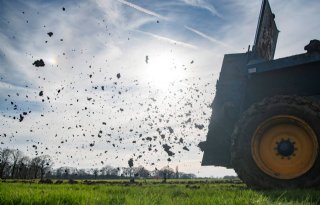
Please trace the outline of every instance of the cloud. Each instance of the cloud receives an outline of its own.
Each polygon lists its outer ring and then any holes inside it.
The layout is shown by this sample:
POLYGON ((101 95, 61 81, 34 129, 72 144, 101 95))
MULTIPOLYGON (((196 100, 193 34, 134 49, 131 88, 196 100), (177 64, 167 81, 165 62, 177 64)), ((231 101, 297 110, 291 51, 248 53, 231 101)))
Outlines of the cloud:
MULTIPOLYGON (((199 168, 200 165, 187 167, 190 159, 194 165, 201 161, 201 154, 195 145, 201 140, 205 140, 206 130, 211 114, 209 106, 214 96, 214 84, 219 75, 223 54, 246 47, 253 39, 260 7, 260 3, 253 0, 248 2, 228 0, 222 7, 217 0, 215 7, 205 1, 188 0, 182 1, 157 1, 147 5, 138 0, 134 4, 124 0, 114 1, 82 1, 76 4, 60 5, 59 1, 52 3, 37 3, 26 1, 18 9, 12 0, 6 2, 0 13, 0 57, 0 104, 1 121, 3 125, 2 133, 11 134, 15 137, 0 139, 8 146, 25 149, 29 145, 28 152, 35 153, 31 145, 39 142, 38 149, 59 159, 56 165, 68 163, 72 166, 92 166, 97 162, 110 160, 120 166, 128 164, 126 159, 144 151, 146 156, 138 160, 139 164, 159 160, 160 165, 167 164, 167 155, 163 151, 159 143, 168 143, 174 146, 172 150, 181 151, 169 165, 180 165, 191 171, 201 170, 202 176, 210 176, 210 170, 218 173, 219 168, 199 168), (148 73, 157 79, 160 72, 162 79, 177 72, 178 78, 162 89, 148 77, 148 73), (33 111, 21 122, 12 119, 13 116, 18 116, 24 109, 33 111), (165 134, 165 138, 149 144, 144 138, 156 136, 160 139, 158 128, 165 134), (35 68, 31 63, 40 58, 45 61, 46 67, 35 68), (194 129, 194 122, 205 125, 203 130, 194 129), (176 144, 174 139, 182 137, 185 144, 176 144), (170 135, 166 129, 169 125, 176 131, 170 135), (190 146, 190 153, 182 150, 184 145, 190 146), (100 138, 96 135, 101 128, 104 135, 100 138), (79 157, 72 161, 66 155, 79 157), (44 90, 44 97, 39 96, 39 90, 44 90), (93 142, 97 143, 92 150, 89 144, 93 142), (11 101, 19 107, 14 111, 11 101), (54 32, 52 38, 47 35, 48 31, 54 32), (121 79, 116 78, 117 73, 121 73, 121 79), (165 20, 157 23, 154 18, 165 20), (49 151, 44 150, 45 146, 49 146, 49 151), (199 7, 211 12, 203 12, 199 7), (184 123, 190 118, 192 123, 184 123), (108 154, 102 154, 104 150, 108 150, 108 154), (149 63, 144 62, 148 55, 149 63), (148 152, 150 144, 153 150, 148 152), (67 8, 62 12, 62 6, 67 8), (138 141, 133 145, 132 140, 138 141), (163 74, 159 70, 168 72, 163 74)), ((301 45, 318 36, 320 26, 317 20, 319 4, 315 1, 308 2, 308 8, 303 6, 306 2, 298 0, 293 3, 279 2, 270 2, 280 29, 279 48, 282 56, 298 51, 301 45), (301 29, 305 22, 312 26, 301 29)))
POLYGON ((185 26, 186 29, 193 32, 198 35, 208 40, 213 43, 220 45, 228 49, 233 51, 237 51, 236 49, 225 43, 216 39, 205 34, 195 29, 191 28, 187 26, 185 26))
POLYGON ((143 34, 151 36, 156 39, 167 42, 171 44, 173 44, 181 46, 186 48, 197 49, 198 49, 198 47, 194 45, 187 43, 171 39, 172 38, 169 38, 158 35, 148 32, 140 31, 142 30, 136 30, 139 32, 143 33, 143 34))
POLYGON ((277 46, 275 54, 276 58, 297 54, 305 52, 303 48, 308 44, 310 40, 315 39, 320 39, 319 35, 320 33, 320 21, 316 20, 320 18, 319 16, 320 5, 319 1, 312 0, 308 1, 297 0, 290 2, 282 2, 272 1, 270 2, 272 9, 275 14, 275 19, 277 26, 280 31, 278 38, 277 46))
MULTIPOLYGON (((201 48, 196 39, 185 38, 184 22, 178 18, 173 21, 155 23, 154 17, 166 19, 164 16, 136 6, 128 9, 116 1, 103 1, 93 2, 79 1, 76 6, 68 5, 64 13, 59 5, 53 7, 42 4, 36 6, 31 2, 27 2, 25 8, 21 8, 25 13, 17 18, 14 12, 7 14, 5 18, 13 22, 10 26, 16 34, 14 41, 5 31, 2 40, 4 46, 2 51, 6 56, 6 74, 1 73, 1 77, 13 84, 17 80, 10 77, 17 70, 19 79, 23 79, 28 86, 33 85, 31 90, 22 91, 17 87, 4 88, 8 84, 1 84, 1 94, 5 97, 9 94, 8 102, 0 111, 2 115, 7 115, 0 120, 5 124, 2 133, 11 133, 14 137, 2 140, 5 146, 22 149, 29 155, 35 153, 31 145, 37 144, 39 152, 51 155, 58 159, 55 166, 67 163, 71 166, 92 166, 101 160, 113 162, 118 166, 126 165, 126 159, 144 151, 146 156, 137 161, 143 165, 160 160, 159 165, 166 164, 168 157, 159 143, 173 144, 177 153, 174 161, 185 160, 185 154, 182 148, 185 144, 193 148, 205 135, 205 130, 194 129, 193 122, 206 124, 209 116, 197 111, 201 109, 205 113, 211 113, 207 105, 213 98, 213 86, 204 87, 211 79, 214 54, 207 50, 201 48), (145 70, 160 69, 165 66, 180 75, 177 81, 162 90, 145 76, 145 70), (24 107, 33 112, 25 116, 22 122, 12 119, 12 115, 17 117, 24 107), (9 100, 23 106, 19 112, 11 114, 7 109, 11 109, 9 100), (33 61, 42 57, 47 65, 41 68, 36 68, 32 65, 33 61), (141 138, 157 136, 158 140, 149 144, 141 138), (170 126, 176 131, 172 134, 167 134, 166 126, 170 126), (157 128, 166 134, 165 139, 160 138, 157 128), (184 144, 176 144, 174 140, 184 138, 184 144), (193 108, 186 108, 185 102, 193 102, 193 108), (145 55, 150 56, 150 64, 145 63, 145 55), (101 128, 104 135, 100 138, 96 135, 101 128), (47 12, 37 14, 33 7, 47 12), (150 22, 154 22, 153 29, 146 29, 150 22), (30 103, 26 103, 25 94, 29 95, 30 103), (47 35, 48 31, 54 32, 52 38, 47 35), (38 95, 40 90, 44 91, 43 98, 38 95), (184 125, 188 118, 192 118, 192 122, 184 125), (88 145, 94 141, 96 145, 92 148, 88 145), (116 73, 121 73, 121 79, 116 78, 116 73), (109 154, 99 155, 107 149, 109 154), (72 156, 78 160, 71 160, 67 156, 72 156), (36 15, 27 16, 30 11, 36 15), (152 143, 152 151, 147 150, 152 143), (16 97, 16 93, 20 94, 21 99, 16 97), (131 144, 134 139, 137 144, 131 144), (101 125, 104 121, 108 125, 101 125), (140 132, 144 137, 139 137, 140 132), (102 85, 105 90, 101 90, 102 85)), ((201 157, 195 149, 187 158, 199 161, 201 157)))
POLYGON ((210 12, 214 15, 218 17, 223 18, 223 17, 212 4, 209 3, 204 0, 180 0, 187 4, 192 6, 197 7, 208 10, 210 12))
MULTIPOLYGON (((14 148, 22 148, 29 153, 35 153, 31 145, 36 143, 39 151, 55 156, 61 161, 55 164, 68 163, 73 167, 78 163, 82 166, 87 165, 89 160, 93 162, 117 157, 125 162, 136 153, 144 151, 148 152, 149 144, 138 137, 140 132, 144 137, 160 135, 155 129, 164 129, 168 126, 172 126, 177 132, 161 141, 172 144, 174 139, 179 137, 181 122, 188 119, 178 118, 179 112, 185 112, 183 104, 193 90, 187 93, 187 97, 182 96, 182 92, 187 92, 188 86, 196 87, 196 77, 187 82, 184 77, 194 67, 190 63, 200 52, 195 45, 176 39, 168 38, 158 34, 139 30, 140 27, 154 20, 154 16, 138 12, 129 11, 119 4, 111 1, 92 3, 82 1, 76 6, 67 5, 64 13, 59 5, 52 7, 42 4, 36 6, 31 2, 27 2, 26 7, 18 9, 26 12, 17 18, 15 12, 7 13, 6 18, 12 22, 10 26, 16 34, 15 39, 10 39, 8 32, 3 32, 2 41, 4 46, 2 51, 5 55, 7 69, 5 74, 1 73, 4 82, 9 82, 13 85, 16 80, 11 78, 12 74, 19 70, 19 80, 23 79, 26 85, 33 85, 31 89, 26 91, 8 84, 0 83, 1 95, 9 99, 0 110, 1 114, 5 116, 3 133, 12 133, 12 139, 3 139, 4 145, 14 148), (164 65, 168 71, 173 70, 179 73, 179 82, 174 85, 169 85, 166 90, 162 90, 147 79, 144 70, 161 69, 164 65), (19 115, 25 106, 33 112, 25 116, 22 123, 12 118, 19 115), (37 68, 32 65, 33 61, 41 58, 46 62, 45 67, 37 68), (82 157, 76 162, 69 160, 66 155, 84 156, 90 153, 91 157, 86 159, 82 157), (8 115, 11 101, 18 105, 19 112, 8 115), (25 93, 38 110, 26 103, 25 93), (104 149, 108 149, 108 155, 96 156, 101 153, 104 149), (146 66, 145 59, 146 54, 150 57, 150 63, 146 66), (37 13, 32 8, 38 8, 46 11, 37 13), (96 145, 91 151, 89 145, 94 141, 96 145), (103 135, 100 139, 97 134, 101 128, 103 135), (152 62, 158 62, 155 68, 151 67, 152 62), (121 73, 121 78, 117 80, 116 73, 121 73), (48 31, 53 32, 52 38, 47 35, 48 31), (43 97, 38 96, 40 91, 44 92, 43 97), (28 16, 29 11, 36 15, 28 16), (153 102, 150 98, 154 98, 158 102, 153 102), (133 138, 138 144, 132 144, 133 138), (16 92, 20 95, 21 99, 17 97, 16 92), (50 150, 44 150, 47 145, 50 150), (163 117, 159 118, 159 112, 163 117), (101 123, 106 122, 107 126, 101 123), (183 83, 184 87, 179 85, 183 83)), ((153 151, 156 147, 160 152, 151 152, 152 160, 146 156, 145 160, 149 161, 158 159, 167 164, 167 157, 158 144, 160 140, 153 143, 153 151)), ((193 137, 200 131, 193 129, 190 122, 191 131, 186 127, 184 133, 190 132, 193 137)), ((192 144, 198 143, 194 139, 185 137, 185 143, 192 144)), ((201 121, 205 119, 200 115, 194 114, 193 120, 201 121)), ((198 75, 206 67, 200 67, 196 70, 198 75)), ((182 145, 176 145, 176 149, 182 149, 182 145)), ((201 66, 201 59, 196 61, 201 66)), ((6 31, 6 27, 0 28, 6 31)))
POLYGON ((124 4, 141 12, 152 16, 156 17, 160 19, 167 20, 167 18, 161 15, 150 10, 144 8, 132 3, 128 2, 124 0, 117 0, 121 3, 124 4))

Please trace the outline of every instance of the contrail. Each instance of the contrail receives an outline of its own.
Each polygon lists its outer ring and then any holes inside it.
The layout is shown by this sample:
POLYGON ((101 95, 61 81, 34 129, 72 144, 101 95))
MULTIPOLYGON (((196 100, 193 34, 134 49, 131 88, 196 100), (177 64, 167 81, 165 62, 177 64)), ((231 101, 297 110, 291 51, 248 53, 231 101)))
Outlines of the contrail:
POLYGON ((196 7, 205 9, 212 13, 214 15, 220 18, 224 18, 222 16, 212 4, 205 2, 207 1, 199 0, 180 0, 182 1, 186 4, 196 7))
POLYGON ((204 38, 212 42, 220 45, 224 47, 232 50, 236 51, 238 50, 234 48, 223 42, 218 40, 203 33, 199 31, 189 27, 188 26, 184 26, 186 29, 191 31, 204 38))
POLYGON ((19 85, 15 84, 12 82, 10 82, 0 81, 0 88, 3 89, 13 89, 17 90, 32 91, 37 91, 37 90, 32 88, 19 85))
POLYGON ((121 3, 124 4, 141 12, 152 16, 156 17, 160 19, 167 20, 167 18, 163 16, 152 11, 146 9, 135 4, 128 2, 124 0, 117 0, 121 3))
POLYGON ((160 40, 168 42, 174 44, 182 46, 187 48, 198 49, 198 47, 194 46, 194 45, 179 41, 174 40, 169 38, 157 35, 149 32, 145 32, 140 30, 135 30, 146 35, 148 35, 160 40))

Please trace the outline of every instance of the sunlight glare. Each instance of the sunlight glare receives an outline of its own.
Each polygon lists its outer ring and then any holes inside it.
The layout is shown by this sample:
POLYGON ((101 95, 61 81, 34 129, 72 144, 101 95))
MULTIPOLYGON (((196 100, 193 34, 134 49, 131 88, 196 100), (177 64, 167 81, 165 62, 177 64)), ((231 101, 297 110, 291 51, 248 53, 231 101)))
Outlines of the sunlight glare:
POLYGON ((163 53, 159 55, 154 57, 151 57, 148 61, 146 68, 145 75, 146 79, 150 82, 156 87, 160 89, 168 89, 170 86, 170 84, 184 78, 185 77, 185 73, 181 66, 181 63, 175 58, 166 53, 163 53))
POLYGON ((46 60, 47 62, 53 65, 56 65, 57 63, 57 58, 54 56, 49 56, 51 57, 47 57, 46 60))

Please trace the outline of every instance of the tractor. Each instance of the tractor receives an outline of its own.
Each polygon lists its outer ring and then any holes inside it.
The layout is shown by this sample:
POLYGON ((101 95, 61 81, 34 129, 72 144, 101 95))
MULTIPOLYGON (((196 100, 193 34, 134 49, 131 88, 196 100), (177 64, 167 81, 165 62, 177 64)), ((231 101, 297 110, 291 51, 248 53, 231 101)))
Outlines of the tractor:
POLYGON ((267 0, 263 0, 253 47, 245 53, 227 54, 224 57, 219 78, 216 84, 216 91, 212 106, 212 113, 205 142, 200 142, 199 147, 204 152, 201 166, 220 166, 234 169, 240 179, 250 187, 255 188, 307 188, 320 186, 320 155, 319 151, 320 143, 320 41, 313 40, 304 48, 307 52, 274 60, 274 55, 279 31, 275 22, 275 17, 267 0))

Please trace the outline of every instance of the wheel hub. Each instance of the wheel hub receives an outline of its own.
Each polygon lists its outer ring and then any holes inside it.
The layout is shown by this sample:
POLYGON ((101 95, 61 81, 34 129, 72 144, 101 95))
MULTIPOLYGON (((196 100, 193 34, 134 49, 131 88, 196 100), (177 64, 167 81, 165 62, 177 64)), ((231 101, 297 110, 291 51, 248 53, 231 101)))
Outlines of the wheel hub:
POLYGON ((279 155, 283 156, 284 157, 288 157, 292 155, 293 155, 295 149, 294 144, 294 142, 291 142, 290 139, 286 139, 288 140, 282 140, 279 142, 277 142, 277 145, 276 149, 279 155))
POLYGON ((303 120, 294 116, 286 115, 279 115, 270 118, 261 123, 254 133, 252 138, 251 145, 252 156, 257 166, 264 172, 270 176, 280 179, 294 179, 306 173, 314 165, 318 152, 318 147, 317 136, 311 127, 303 120))

